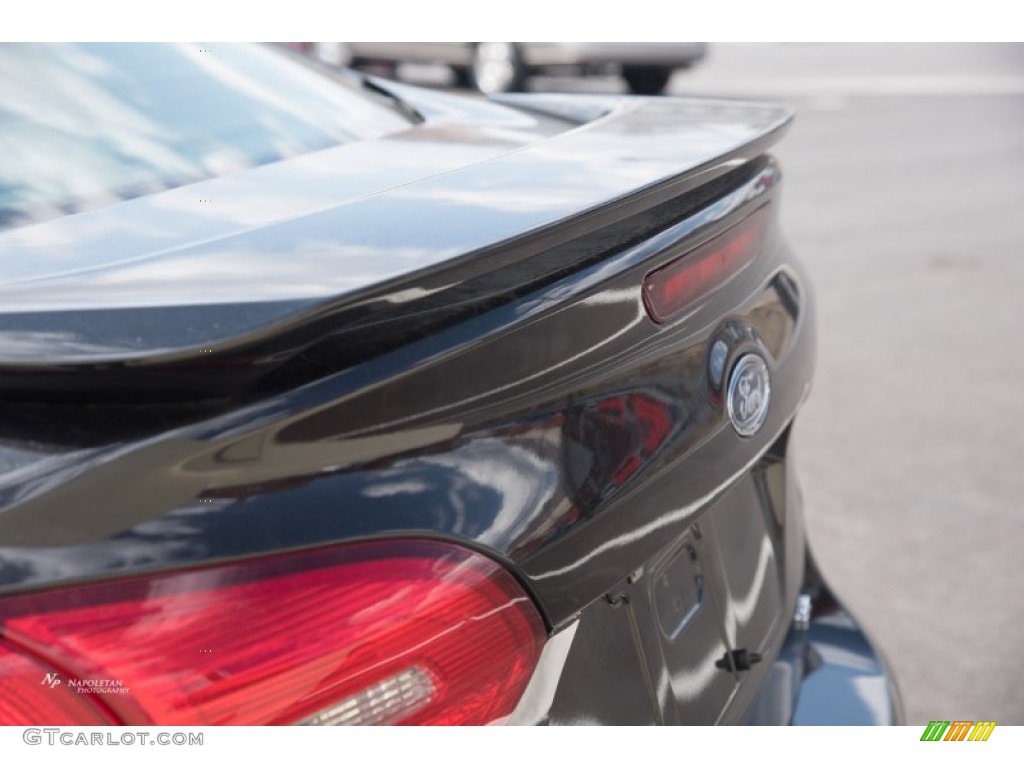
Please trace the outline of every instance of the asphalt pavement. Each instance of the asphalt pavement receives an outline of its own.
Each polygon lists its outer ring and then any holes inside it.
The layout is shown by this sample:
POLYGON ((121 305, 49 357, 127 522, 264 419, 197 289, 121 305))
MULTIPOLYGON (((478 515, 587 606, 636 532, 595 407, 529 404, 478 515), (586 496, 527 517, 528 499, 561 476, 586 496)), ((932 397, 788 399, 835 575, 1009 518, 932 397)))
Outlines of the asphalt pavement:
MULTIPOLYGON (((785 173, 782 223, 816 283, 819 313, 819 361, 812 395, 797 423, 797 448, 812 546, 834 588, 880 645, 897 673, 909 723, 964 719, 1024 725, 1024 342, 1024 45, 933 44, 712 44, 707 61, 672 78, 670 93, 786 102, 797 108, 797 120, 777 151, 785 173)), ((618 77, 533 79, 530 90, 623 92, 618 77)), ((423 70, 426 80, 447 75, 423 70)))

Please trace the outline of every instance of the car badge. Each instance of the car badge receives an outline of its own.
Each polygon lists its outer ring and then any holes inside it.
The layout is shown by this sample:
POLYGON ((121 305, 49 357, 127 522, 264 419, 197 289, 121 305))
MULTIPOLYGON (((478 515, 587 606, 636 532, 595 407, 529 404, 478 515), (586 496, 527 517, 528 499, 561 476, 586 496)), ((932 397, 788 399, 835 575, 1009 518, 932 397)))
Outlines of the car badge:
POLYGON ((751 353, 743 356, 736 364, 731 373, 726 400, 729 417, 737 433, 745 437, 751 437, 761 428, 767 416, 771 394, 770 376, 767 364, 760 355, 751 353))

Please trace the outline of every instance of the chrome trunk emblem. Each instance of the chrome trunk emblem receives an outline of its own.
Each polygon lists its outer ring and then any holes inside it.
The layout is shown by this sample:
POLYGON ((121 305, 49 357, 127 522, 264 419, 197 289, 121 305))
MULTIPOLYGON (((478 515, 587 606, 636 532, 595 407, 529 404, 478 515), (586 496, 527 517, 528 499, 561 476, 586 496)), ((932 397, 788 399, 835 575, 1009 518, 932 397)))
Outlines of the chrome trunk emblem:
POLYGON ((727 408, 730 419, 737 433, 745 437, 753 436, 760 428, 766 419, 770 401, 771 391, 769 370, 763 358, 759 354, 750 353, 742 357, 734 367, 730 377, 727 396, 727 408))

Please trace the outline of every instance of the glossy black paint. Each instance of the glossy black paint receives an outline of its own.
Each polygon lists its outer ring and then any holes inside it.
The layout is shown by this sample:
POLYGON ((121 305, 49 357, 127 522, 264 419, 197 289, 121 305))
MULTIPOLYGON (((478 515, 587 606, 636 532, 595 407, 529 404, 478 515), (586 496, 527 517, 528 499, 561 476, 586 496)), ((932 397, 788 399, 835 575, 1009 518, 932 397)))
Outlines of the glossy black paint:
MULTIPOLYGON (((215 351, 209 361, 244 353, 247 348, 358 302, 367 312, 394 305, 415 313, 418 300, 444 287, 523 262, 529 257, 690 190, 757 156, 790 119, 783 108, 705 101, 670 102, 578 98, 574 113, 563 106, 549 109, 545 97, 509 99, 533 110, 528 112, 485 102, 416 93, 416 108, 427 116, 425 123, 380 139, 359 142, 0 234, 0 248, 11 265, 1 285, 3 360, 9 370, 52 369, 60 364, 177 363, 215 351), (563 115, 604 115, 576 127, 563 115), (155 310, 178 314, 148 320, 155 310), (218 200, 216 205, 199 205, 199 198, 218 200)), ((536 265, 518 274, 520 284, 537 270, 536 265)), ((413 90, 390 85, 398 94, 413 90)))
MULTIPOLYGON (((591 559, 643 562, 646 550, 622 552, 606 543, 583 563, 573 563, 582 546, 544 548, 575 521, 624 503, 643 480, 653 490, 688 479, 667 471, 701 441, 712 472, 694 464, 696 501, 737 471, 733 456, 710 461, 716 440, 741 463, 757 458, 758 443, 737 440, 726 428, 722 404, 705 396, 705 347, 721 312, 713 302, 695 310, 692 327, 706 327, 695 339, 683 323, 655 328, 643 312, 639 286, 654 254, 665 258, 685 248, 672 230, 537 292, 304 387, 208 421, 132 444, 51 458, 5 491, 17 504, 0 513, 0 541, 29 547, 37 569, 51 550, 65 569, 80 552, 92 559, 108 548, 112 567, 159 567, 398 531, 423 531, 466 539, 519 561, 532 582, 555 585, 544 601, 555 625, 608 585, 599 583, 584 589, 576 580, 601 578, 591 559), (600 462, 622 463, 621 454, 638 454, 636 472, 621 484, 608 477, 585 478, 591 489, 566 487, 559 468, 579 460, 562 445, 563 435, 588 407, 611 397, 642 397, 672 404, 672 434, 651 449, 628 445, 600 462), (85 532, 76 524, 82 505, 91 510, 85 532), (360 506, 350 512, 337 503, 347 498, 360 506), (120 555, 135 552, 129 564, 120 555)), ((761 269, 740 275, 720 293, 754 298, 736 305, 735 320, 765 338, 777 355, 789 352, 792 320, 777 299, 779 280, 764 274, 781 266, 784 253, 778 244, 767 250, 761 269)), ((771 192, 759 177, 676 230, 710 235, 771 192)), ((608 543, 667 512, 649 504, 641 517, 606 513, 587 536, 608 543)), ((803 382, 788 397, 784 379, 778 378, 776 431, 785 424, 785 408, 795 409, 803 382)), ((810 355, 810 329, 796 354, 810 355)), ((752 342, 734 344, 734 358, 752 342)), ((627 540, 622 547, 628 551, 644 542, 627 540)), ((569 480, 580 471, 569 465, 569 480)), ((676 514, 680 526, 689 515, 676 514)))
POLYGON ((37 255, 38 273, 31 290, 6 286, 6 337, 27 339, 22 348, 3 347, 3 385, 25 400, 18 376, 61 396, 73 432, 85 411, 116 414, 141 424, 135 431, 97 425, 76 441, 45 420, 36 427, 4 417, 0 424, 0 593, 189 566, 365 538, 441 537, 466 543, 507 564, 534 596, 553 634, 578 627, 548 718, 552 722, 740 722, 766 685, 804 579, 805 541, 788 446, 793 419, 809 387, 814 361, 814 306, 805 274, 781 238, 774 215, 757 261, 681 316, 658 326, 646 314, 640 291, 646 274, 725 230, 760 206, 778 207, 779 170, 765 151, 789 118, 777 108, 711 102, 508 98, 524 111, 402 89, 426 120, 408 133, 254 171, 209 194, 237 201, 219 222, 185 216, 176 234, 168 234, 191 187, 127 203, 55 224, 51 248, 25 229, 0 247, 37 255), (728 424, 719 383, 709 380, 709 356, 716 340, 727 345, 726 370, 749 350, 766 357, 774 394, 767 421, 754 438, 740 438, 728 424), (148 366, 167 389, 183 388, 196 399, 216 364, 237 371, 210 412, 185 410, 184 425, 149 427, 153 402, 107 410, 80 393, 113 383, 132 391, 148 366), (74 274, 44 274, 62 261, 94 260, 94 250, 124 234, 130 223, 160 232, 120 245, 137 256, 105 262, 74 274), (725 651, 744 646, 770 660, 746 673, 722 672, 713 664, 725 651), (537 112, 594 121, 546 140, 537 112), (268 194, 292 212, 282 219, 268 207, 246 207, 268 194), (146 330, 128 340, 114 330, 129 321, 146 330), (44 333, 29 308, 58 324, 44 333), (364 345, 351 357, 335 356, 361 337, 364 345), (218 337, 214 320, 225 317, 235 324, 218 337), (614 232, 602 247, 587 235, 614 232), (218 351, 197 363, 207 344, 218 351), (246 302, 238 317, 229 302, 246 302))
POLYGON ((856 622, 824 582, 813 560, 808 559, 804 587, 806 593, 814 596, 814 610, 806 628, 793 627, 787 634, 783 645, 766 673, 766 678, 747 710, 742 723, 752 725, 775 725, 783 723, 798 725, 827 725, 839 722, 851 725, 880 725, 903 724, 904 716, 901 696, 888 664, 878 653, 856 622))

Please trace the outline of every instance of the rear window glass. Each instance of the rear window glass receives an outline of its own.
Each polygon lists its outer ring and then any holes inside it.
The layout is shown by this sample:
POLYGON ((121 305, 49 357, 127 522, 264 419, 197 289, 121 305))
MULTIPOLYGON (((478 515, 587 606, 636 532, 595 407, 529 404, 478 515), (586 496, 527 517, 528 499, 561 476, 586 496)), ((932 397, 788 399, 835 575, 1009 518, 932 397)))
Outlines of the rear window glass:
POLYGON ((92 208, 408 127, 408 118, 365 92, 312 69, 269 47, 252 44, 10 44, 0 45, 0 230, 92 208))

